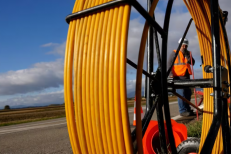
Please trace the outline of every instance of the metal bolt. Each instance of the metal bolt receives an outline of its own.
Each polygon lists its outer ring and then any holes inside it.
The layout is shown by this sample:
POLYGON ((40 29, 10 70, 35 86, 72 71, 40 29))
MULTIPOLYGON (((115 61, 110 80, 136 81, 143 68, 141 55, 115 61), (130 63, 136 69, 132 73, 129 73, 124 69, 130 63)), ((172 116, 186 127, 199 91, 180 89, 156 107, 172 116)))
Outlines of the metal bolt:
POLYGON ((152 72, 151 71, 151 75, 154 75, 156 73, 152 72))
POLYGON ((151 97, 155 97, 155 93, 154 95, 152 92, 151 97))
POLYGON ((214 96, 214 93, 211 93, 210 96, 214 96))
POLYGON ((212 73, 214 70, 214 68, 212 67, 207 70, 211 71, 206 73, 212 73))
POLYGON ((222 96, 225 96, 225 94, 226 93, 222 92, 222 96))

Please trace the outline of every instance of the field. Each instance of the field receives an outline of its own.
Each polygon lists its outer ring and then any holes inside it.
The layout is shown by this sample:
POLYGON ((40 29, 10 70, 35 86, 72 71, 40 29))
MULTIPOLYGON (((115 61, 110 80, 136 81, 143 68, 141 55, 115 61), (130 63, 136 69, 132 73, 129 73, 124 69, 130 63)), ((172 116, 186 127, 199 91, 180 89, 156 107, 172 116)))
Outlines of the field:
MULTIPOLYGON (((29 108, 16 109, 4 110, 0 110, 0 126, 12 125, 13 124, 23 123, 35 121, 50 119, 56 118, 65 117, 65 109, 64 105, 56 105, 52 106, 41 107, 29 108)), ((134 107, 134 99, 130 99, 126 102, 128 103, 128 107, 134 107)), ((177 98, 173 96, 174 97, 169 97, 169 101, 176 101, 177 99, 177 98)), ((142 101, 142 105, 145 105, 146 103, 146 99, 143 98, 142 101)))
POLYGON ((61 117, 65 117, 65 109, 64 105, 55 105, 57 106, 52 106, 40 107, 32 108, 16 109, 4 110, 0 110, 0 126, 4 126, 9 125, 27 122, 29 122, 43 120, 57 118, 61 117))

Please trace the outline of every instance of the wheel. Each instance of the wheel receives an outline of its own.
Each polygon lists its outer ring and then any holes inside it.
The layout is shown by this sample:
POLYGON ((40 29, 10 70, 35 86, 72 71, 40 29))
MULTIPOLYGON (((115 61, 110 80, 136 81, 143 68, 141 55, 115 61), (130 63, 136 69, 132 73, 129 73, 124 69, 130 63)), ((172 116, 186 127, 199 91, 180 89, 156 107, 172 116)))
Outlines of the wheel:
POLYGON ((177 153, 180 154, 185 154, 198 153, 199 150, 200 140, 199 138, 190 138, 184 141, 180 144, 178 145, 177 149, 177 153))

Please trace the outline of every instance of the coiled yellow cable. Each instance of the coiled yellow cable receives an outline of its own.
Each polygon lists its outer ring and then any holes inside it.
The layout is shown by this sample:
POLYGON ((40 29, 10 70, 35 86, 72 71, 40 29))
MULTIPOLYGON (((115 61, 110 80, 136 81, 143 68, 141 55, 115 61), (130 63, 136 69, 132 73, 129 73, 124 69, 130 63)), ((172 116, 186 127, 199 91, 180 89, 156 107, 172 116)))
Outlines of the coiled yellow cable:
MULTIPOLYGON (((119 6, 108 8, 108 9, 84 16, 70 22, 67 40, 65 60, 64 81, 66 116, 71 145, 74 153, 96 153, 101 154, 106 153, 127 153, 132 154, 133 151, 127 107, 126 88, 126 62, 127 40, 130 12, 130 6, 125 4, 119 6), (74 86, 73 84, 72 80, 74 80, 74 86), (74 94, 72 91, 74 88, 74 94)), ((79 11, 108 2, 111 0, 77 0, 72 13, 79 11)))
MULTIPOLYGON (((70 22, 67 38, 65 58, 64 77, 64 90, 66 115, 68 130, 70 138, 70 142, 74 153, 116 153, 125 153, 132 154, 133 150, 131 138, 130 127, 128 117, 126 91, 126 63, 127 41, 130 11, 130 5, 120 5, 92 14, 86 15, 70 22), (74 88, 74 102, 73 99, 73 86, 74 88), (72 81, 74 75, 74 82, 72 81)), ((194 1, 184 0, 187 7, 194 20, 196 26, 201 53, 204 59, 203 67, 206 65, 212 65, 211 42, 211 32, 210 28, 211 22, 210 16, 209 1, 194 1)), ((144 51, 149 25, 145 22, 141 43, 138 62, 136 93, 137 99, 136 103, 137 111, 136 115, 137 123, 137 130, 138 152, 143 154, 142 145, 141 110, 141 85, 144 51)), ((77 0, 74 6, 73 13, 110 1, 111 0, 77 0)), ((203 113, 203 124, 200 149, 201 148, 207 135, 213 117, 212 114, 203 113)), ((208 94, 212 93, 212 89, 204 89, 204 111, 213 112, 213 98, 208 94)), ((220 27, 221 39, 221 64, 226 67, 226 51, 223 32, 220 27)), ((221 130, 220 129, 214 146, 213 153, 220 153, 223 149, 221 130)), ((155 0, 152 5, 149 14, 152 15, 159 0, 155 0)), ((212 74, 203 73, 203 78, 212 78, 212 74)))
MULTIPOLYGON (((196 1, 184 0, 185 3, 195 23, 196 29, 197 31, 200 48, 201 55, 202 55, 204 60, 204 64, 202 66, 202 71, 205 65, 212 65, 212 61, 211 28, 211 18, 210 5, 209 0, 200 1, 196 1)), ((212 122, 213 116, 213 114, 209 114, 209 113, 213 113, 214 109, 213 102, 213 97, 209 95, 213 92, 212 88, 208 88, 204 89, 204 111, 209 111, 203 113, 203 119, 202 132, 200 146, 200 150, 202 149, 204 142, 206 138, 212 122)), ((228 70, 227 64, 225 64, 225 61, 227 61, 225 44, 223 32, 221 26, 220 27, 220 33, 221 55, 221 65, 227 68, 228 70)), ((223 149, 223 146, 222 133, 220 128, 213 148, 212 154, 217 154, 222 153, 223 149)), ((213 74, 203 72, 203 78, 213 78, 213 74)))

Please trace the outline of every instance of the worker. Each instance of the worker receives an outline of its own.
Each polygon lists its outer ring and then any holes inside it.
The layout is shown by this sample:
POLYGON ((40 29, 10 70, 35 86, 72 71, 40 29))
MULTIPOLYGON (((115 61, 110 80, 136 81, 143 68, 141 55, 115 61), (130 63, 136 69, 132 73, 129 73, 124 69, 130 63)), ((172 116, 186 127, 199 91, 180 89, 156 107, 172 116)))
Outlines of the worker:
MULTIPOLYGON (((173 77, 174 80, 179 80, 190 79, 190 76, 192 73, 190 65, 191 64, 190 51, 187 50, 189 43, 188 39, 185 38, 183 41, 182 45, 178 54, 176 58, 173 66, 169 76, 172 77, 173 77)), ((179 110, 181 116, 191 116, 195 115, 195 114, 188 104, 182 100, 183 99, 178 98, 178 102, 179 110)), ((185 98, 189 101, 191 100, 191 97, 192 93, 190 88, 186 88, 184 89, 177 89, 176 92, 185 98)), ((175 49, 170 55, 169 59, 168 60, 168 65, 167 63, 168 69, 169 69, 174 58, 176 51, 175 49)), ((195 61, 192 57, 192 63, 194 66, 195 61)), ((178 43, 182 42, 181 41, 181 39, 180 39, 178 43)))

